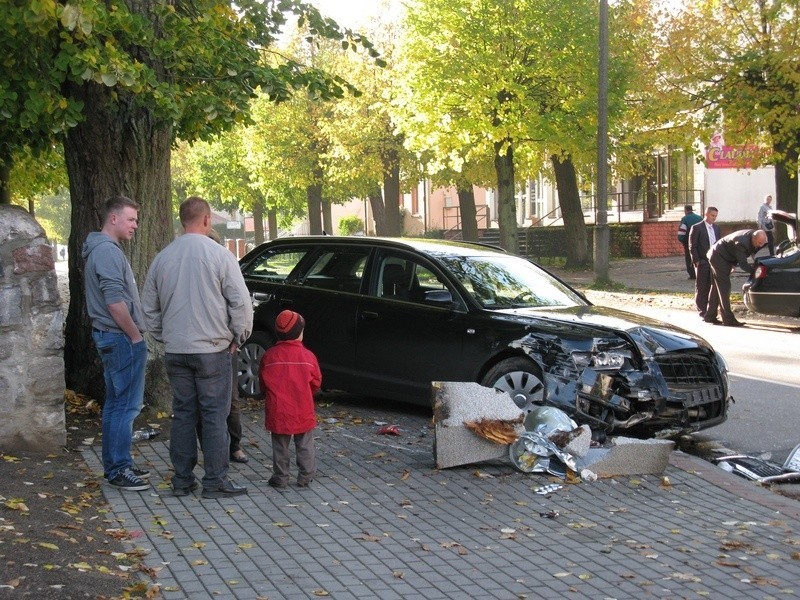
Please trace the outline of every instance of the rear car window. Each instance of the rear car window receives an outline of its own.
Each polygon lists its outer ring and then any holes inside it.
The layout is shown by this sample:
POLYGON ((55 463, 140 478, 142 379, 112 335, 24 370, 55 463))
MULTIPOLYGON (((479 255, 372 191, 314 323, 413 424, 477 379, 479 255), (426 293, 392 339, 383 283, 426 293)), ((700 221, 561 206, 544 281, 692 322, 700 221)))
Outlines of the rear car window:
POLYGON ((321 252, 304 276, 301 284, 307 287, 311 287, 351 293, 358 293, 360 289, 368 256, 371 250, 367 248, 342 247, 327 249, 321 252))

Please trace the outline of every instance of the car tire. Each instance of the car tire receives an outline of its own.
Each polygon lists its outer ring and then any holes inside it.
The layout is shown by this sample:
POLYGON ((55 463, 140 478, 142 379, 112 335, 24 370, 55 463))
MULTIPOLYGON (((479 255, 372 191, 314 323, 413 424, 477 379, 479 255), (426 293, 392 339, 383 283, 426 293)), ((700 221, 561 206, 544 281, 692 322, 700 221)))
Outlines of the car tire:
POLYGON ((261 358, 266 350, 274 344, 274 340, 266 333, 258 331, 253 333, 242 345, 238 351, 237 385, 240 395, 245 397, 262 398, 259 381, 259 370, 261 358))
POLYGON ((545 389, 541 373, 537 365, 530 360, 520 357, 515 357, 500 361, 489 370, 481 382, 484 386, 507 392, 518 407, 523 410, 528 411, 535 405, 539 405, 543 403, 545 389))

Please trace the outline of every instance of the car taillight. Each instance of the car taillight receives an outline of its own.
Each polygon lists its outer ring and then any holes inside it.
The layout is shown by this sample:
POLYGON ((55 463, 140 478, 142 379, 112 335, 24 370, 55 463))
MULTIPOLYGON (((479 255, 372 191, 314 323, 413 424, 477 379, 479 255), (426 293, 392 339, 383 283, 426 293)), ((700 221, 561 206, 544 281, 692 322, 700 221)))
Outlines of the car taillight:
POLYGON ((756 267, 754 274, 754 279, 761 279, 766 277, 768 271, 767 267, 763 265, 760 265, 756 267))

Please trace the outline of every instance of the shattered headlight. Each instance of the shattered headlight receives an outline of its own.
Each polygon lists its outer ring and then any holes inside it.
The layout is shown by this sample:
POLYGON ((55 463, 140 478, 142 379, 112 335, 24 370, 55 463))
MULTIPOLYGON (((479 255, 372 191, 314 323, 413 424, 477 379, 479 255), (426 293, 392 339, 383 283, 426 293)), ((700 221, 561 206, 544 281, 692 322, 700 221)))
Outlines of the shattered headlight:
POLYGON ((572 359, 577 369, 592 368, 599 371, 621 370, 632 357, 631 351, 626 344, 617 338, 594 338, 592 342, 592 346, 591 350, 572 350, 571 355, 572 359))
POLYGON ((618 370, 624 366, 627 356, 619 352, 584 352, 576 351, 572 353, 573 362, 578 369, 589 367, 599 370, 618 370))

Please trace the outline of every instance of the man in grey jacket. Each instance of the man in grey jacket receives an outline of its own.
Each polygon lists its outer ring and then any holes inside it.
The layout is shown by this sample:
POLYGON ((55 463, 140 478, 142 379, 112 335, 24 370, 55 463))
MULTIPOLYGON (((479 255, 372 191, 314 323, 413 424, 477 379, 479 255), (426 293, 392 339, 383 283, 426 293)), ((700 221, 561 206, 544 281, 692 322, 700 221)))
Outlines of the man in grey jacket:
POLYGON ((754 229, 736 231, 716 241, 707 253, 712 275, 712 288, 704 321, 714 324, 735 327, 740 327, 745 324, 736 319, 732 311, 730 301, 731 285, 730 274, 737 265, 744 271, 752 275, 754 268, 748 260, 768 241, 764 230, 754 229), (721 321, 717 319, 718 310, 721 316, 721 321))
POLYGON ((193 471, 198 459, 196 428, 198 422, 202 423, 202 445, 204 459, 203 498, 217 498, 247 493, 247 488, 235 484, 228 478, 229 460, 229 441, 226 421, 230 408, 232 360, 236 359, 237 348, 246 340, 252 330, 253 312, 249 293, 234 255, 207 236, 211 227, 211 208, 203 198, 190 197, 180 205, 180 219, 185 232, 156 256, 149 270, 143 292, 143 306, 148 327, 155 339, 165 343, 165 365, 173 391, 173 418, 171 430, 170 455, 175 471, 172 483, 175 496, 188 495, 198 486, 193 471))
POLYGON ((85 261, 84 278, 87 311, 92 324, 92 337, 104 367, 105 395, 102 413, 102 458, 105 476, 110 484, 124 491, 141 491, 150 486, 144 479, 150 472, 134 466, 130 451, 133 422, 142 410, 147 349, 142 333, 146 328, 137 286, 131 267, 120 245, 121 240, 131 240, 138 226, 138 204, 127 197, 117 196, 106 201, 103 230, 88 235, 82 249, 82 255, 85 261))

